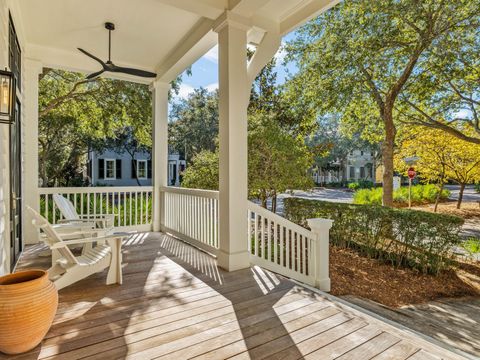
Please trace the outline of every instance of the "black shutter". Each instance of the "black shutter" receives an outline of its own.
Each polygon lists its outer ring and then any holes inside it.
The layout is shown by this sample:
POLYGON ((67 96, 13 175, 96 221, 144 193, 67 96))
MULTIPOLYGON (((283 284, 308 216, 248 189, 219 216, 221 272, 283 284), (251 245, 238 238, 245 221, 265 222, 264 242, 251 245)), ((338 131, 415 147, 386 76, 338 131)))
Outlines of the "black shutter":
POLYGON ((147 162, 147 178, 151 179, 152 177, 152 162, 153 161, 149 160, 147 162))
POLYGON ((121 179, 122 177, 122 160, 120 159, 116 159, 116 179, 121 179))
POLYGON ((137 174, 136 167, 137 169, 137 164, 135 159, 132 159, 131 166, 131 178, 135 179, 137 178, 137 174))
POLYGON ((87 167, 87 177, 90 177, 91 179, 92 175, 92 160, 88 160, 87 167))
POLYGON ((104 163, 105 165, 104 159, 98 159, 98 178, 100 179, 104 179, 104 174, 105 170, 104 163))

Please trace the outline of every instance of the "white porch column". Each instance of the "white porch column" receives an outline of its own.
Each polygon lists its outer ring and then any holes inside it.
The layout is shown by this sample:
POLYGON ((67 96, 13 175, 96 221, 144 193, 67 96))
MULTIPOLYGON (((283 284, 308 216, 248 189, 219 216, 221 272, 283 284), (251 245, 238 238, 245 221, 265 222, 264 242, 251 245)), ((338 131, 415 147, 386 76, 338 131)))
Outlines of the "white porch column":
POLYGON ((247 72, 247 34, 248 26, 237 20, 232 20, 227 12, 215 29, 219 38, 219 188, 219 239, 220 249, 218 257, 218 266, 230 271, 249 267, 249 262, 247 230, 247 198, 248 194, 247 185, 247 109, 246 94, 249 90, 247 72))
POLYGON ((316 218, 314 219, 307 219, 308 226, 310 227, 312 232, 316 235, 314 251, 315 251, 315 286, 319 289, 323 291, 329 292, 331 288, 331 283, 329 273, 329 233, 334 221, 328 219, 316 218))
POLYGON ((39 112, 38 114, 39 78, 43 67, 41 62, 33 59, 25 59, 25 68, 24 83, 25 87, 24 102, 24 122, 23 126, 24 132, 24 140, 22 144, 24 151, 23 177, 24 181, 23 192, 23 201, 24 207, 22 213, 24 214, 23 225, 24 242, 27 244, 34 244, 38 242, 38 231, 32 226, 32 219, 29 213, 25 211, 25 206, 29 206, 39 212, 39 193, 38 195, 39 179, 38 148, 38 122, 39 112))
POLYGON ((153 174, 153 231, 161 231, 163 223, 163 197, 161 196, 160 187, 167 186, 168 170, 168 96, 171 84, 163 82, 156 81, 152 83, 153 103, 153 132, 152 137, 153 141, 152 158, 153 174))

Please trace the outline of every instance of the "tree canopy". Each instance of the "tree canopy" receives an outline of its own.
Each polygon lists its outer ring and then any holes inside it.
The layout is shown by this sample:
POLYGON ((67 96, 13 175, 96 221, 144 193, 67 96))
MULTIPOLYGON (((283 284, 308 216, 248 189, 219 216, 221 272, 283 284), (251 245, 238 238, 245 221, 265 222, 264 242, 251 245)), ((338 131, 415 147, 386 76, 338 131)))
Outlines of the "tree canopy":
POLYGON ((39 79, 39 171, 43 186, 57 186, 80 185, 83 180, 81 175, 86 162, 86 155, 90 146, 98 145, 125 133, 126 129, 133 135, 138 143, 143 146, 151 146, 152 112, 151 93, 146 85, 100 77, 92 80, 86 80, 82 74, 45 68, 39 79))
POLYGON ((404 137, 395 161, 397 170, 405 174, 409 166, 405 163, 404 159, 413 157, 417 157, 415 166, 424 181, 438 183, 443 187, 443 184, 450 180, 460 185, 460 192, 457 207, 459 208, 461 204, 465 185, 474 182, 480 181, 480 144, 465 141, 447 132, 435 128, 429 129, 422 129, 419 125, 410 129, 408 133, 404 137))
POLYGON ((216 148, 216 140, 218 136, 218 91, 210 92, 206 89, 198 88, 186 98, 173 103, 169 116, 170 120, 169 129, 169 143, 171 147, 181 155, 184 156, 186 161, 190 163, 196 155, 205 150, 213 152, 216 148))
POLYGON ((438 93, 439 86, 432 79, 440 80, 438 74, 460 58, 465 49, 471 50, 472 34, 478 31, 479 4, 477 0, 421 0, 350 0, 344 1, 300 29, 297 38, 289 42, 287 49, 289 55, 287 59, 295 61, 300 71, 290 81, 290 92, 299 98, 299 102, 321 114, 340 114, 344 122, 356 132, 360 131, 365 138, 381 142, 384 168, 383 187, 383 203, 389 206, 393 204, 393 158, 397 128, 400 120, 407 120, 406 114, 412 114, 413 108, 409 101, 421 109, 429 109, 428 98, 432 104, 438 93), (450 49, 452 56, 444 58, 440 63, 441 49, 450 49))

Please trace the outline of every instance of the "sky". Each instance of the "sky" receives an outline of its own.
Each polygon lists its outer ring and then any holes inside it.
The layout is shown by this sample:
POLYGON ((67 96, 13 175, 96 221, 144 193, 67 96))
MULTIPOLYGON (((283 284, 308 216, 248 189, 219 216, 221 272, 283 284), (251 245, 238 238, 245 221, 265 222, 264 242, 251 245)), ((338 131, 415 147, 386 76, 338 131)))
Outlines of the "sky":
MULTIPOLYGON (((178 94, 174 98, 178 100, 182 98, 185 98, 197 88, 202 87, 212 91, 218 88, 218 44, 209 51, 196 62, 192 66, 192 75, 182 74, 182 83, 178 94)), ((277 82, 280 84, 284 83, 288 73, 293 73, 297 70, 295 66, 292 62, 284 66, 282 63, 286 55, 285 50, 281 47, 275 56, 277 60, 276 70, 278 75, 277 82)), ((295 32, 292 32, 283 37, 282 41, 282 45, 295 37, 295 32)))

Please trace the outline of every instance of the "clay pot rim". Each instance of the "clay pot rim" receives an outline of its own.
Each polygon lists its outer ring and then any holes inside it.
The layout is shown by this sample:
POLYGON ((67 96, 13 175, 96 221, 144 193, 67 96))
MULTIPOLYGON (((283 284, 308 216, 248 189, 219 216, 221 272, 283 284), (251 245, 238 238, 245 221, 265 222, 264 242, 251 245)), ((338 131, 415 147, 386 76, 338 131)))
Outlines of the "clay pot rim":
POLYGON ((0 289, 11 289, 20 288, 41 283, 48 279, 48 275, 47 271, 38 269, 31 269, 17 272, 0 277, 0 289))

